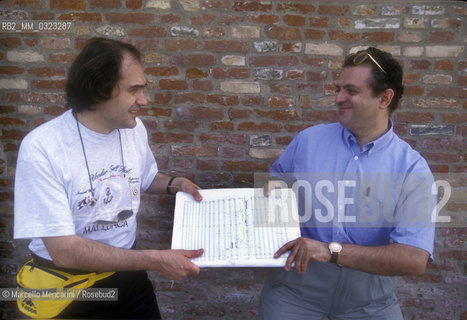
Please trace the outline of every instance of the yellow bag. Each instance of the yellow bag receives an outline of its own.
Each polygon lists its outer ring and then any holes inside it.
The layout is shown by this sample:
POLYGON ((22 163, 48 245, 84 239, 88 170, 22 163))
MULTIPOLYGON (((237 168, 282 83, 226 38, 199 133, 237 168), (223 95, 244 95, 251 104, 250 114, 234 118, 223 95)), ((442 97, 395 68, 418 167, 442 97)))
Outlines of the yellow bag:
POLYGON ((58 297, 60 292, 73 289, 77 295, 83 289, 91 287, 97 281, 105 278, 115 273, 114 272, 92 273, 75 275, 59 270, 44 267, 36 265, 32 259, 25 263, 17 275, 18 292, 17 303, 19 310, 24 314, 32 318, 53 318, 60 314, 73 300, 72 298, 64 298, 53 300, 47 300, 39 298, 34 298, 36 293, 35 290, 42 292, 56 292, 58 297))

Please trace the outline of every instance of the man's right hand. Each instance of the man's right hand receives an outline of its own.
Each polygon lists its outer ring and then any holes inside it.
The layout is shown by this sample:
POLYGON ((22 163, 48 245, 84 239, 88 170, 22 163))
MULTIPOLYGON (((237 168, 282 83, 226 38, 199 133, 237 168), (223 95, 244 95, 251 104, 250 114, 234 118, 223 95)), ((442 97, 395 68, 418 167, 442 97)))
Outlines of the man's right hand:
POLYGON ((89 271, 117 271, 140 270, 156 270, 169 279, 174 280, 179 280, 190 274, 199 274, 200 268, 189 260, 201 256, 204 251, 203 249, 195 250, 155 250, 151 249, 139 250, 135 250, 113 247, 97 241, 70 234, 69 236, 49 237, 42 238, 55 264, 59 267, 89 271))
POLYGON ((159 271, 163 276, 171 280, 180 280, 190 274, 199 274, 200 270, 199 266, 190 261, 190 259, 198 257, 202 255, 204 251, 202 248, 197 250, 159 250, 155 252, 159 255, 158 260, 159 262, 155 269, 159 271))

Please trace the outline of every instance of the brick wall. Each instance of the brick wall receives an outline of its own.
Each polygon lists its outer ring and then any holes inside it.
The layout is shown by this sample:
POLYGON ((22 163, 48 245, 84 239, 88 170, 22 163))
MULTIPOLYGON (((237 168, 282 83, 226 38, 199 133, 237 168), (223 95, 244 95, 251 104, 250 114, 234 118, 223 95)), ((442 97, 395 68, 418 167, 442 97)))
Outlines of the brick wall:
MULTIPOLYGON (((215 0, 0 0, 0 65, 0 287, 13 287, 13 277, 28 255, 26 242, 12 240, 13 190, 16 154, 22 137, 33 128, 63 112, 64 97, 63 92, 68 66, 90 36, 107 36, 131 42, 142 50, 145 72, 149 82, 148 93, 152 101, 143 111, 141 117, 147 126, 151 145, 160 167, 163 171, 187 176, 204 188, 253 186, 253 172, 265 172, 298 131, 312 125, 336 120, 334 104, 336 77, 344 56, 362 46, 372 45, 393 53, 404 66, 406 91, 400 110, 394 116, 396 132, 424 155, 437 176, 450 182, 452 193, 442 212, 451 217, 451 222, 438 224, 435 259, 423 276, 401 278, 398 293, 406 319, 467 319, 466 213, 467 80, 466 31, 467 3, 460 1, 240 1, 215 0), (71 31, 52 33, 44 30, 13 32, 3 22, 72 21, 71 31)), ((150 273, 157 292, 163 314, 169 319, 254 318, 266 269, 206 269, 198 277, 176 282, 174 286, 155 272, 150 273)), ((166 248, 170 245, 174 198, 170 196, 144 196, 138 238, 141 247, 166 248)), ((2 302, 0 315, 3 319, 15 317, 14 304, 2 302)))

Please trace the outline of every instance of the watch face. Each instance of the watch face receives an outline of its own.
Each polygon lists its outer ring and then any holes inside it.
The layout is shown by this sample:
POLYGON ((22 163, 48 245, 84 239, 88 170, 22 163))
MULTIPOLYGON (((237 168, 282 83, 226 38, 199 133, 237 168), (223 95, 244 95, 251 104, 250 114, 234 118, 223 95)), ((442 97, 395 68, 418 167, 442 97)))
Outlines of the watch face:
POLYGON ((330 244, 329 242, 329 249, 333 252, 340 252, 342 248, 342 247, 339 243, 335 242, 331 242, 330 244))

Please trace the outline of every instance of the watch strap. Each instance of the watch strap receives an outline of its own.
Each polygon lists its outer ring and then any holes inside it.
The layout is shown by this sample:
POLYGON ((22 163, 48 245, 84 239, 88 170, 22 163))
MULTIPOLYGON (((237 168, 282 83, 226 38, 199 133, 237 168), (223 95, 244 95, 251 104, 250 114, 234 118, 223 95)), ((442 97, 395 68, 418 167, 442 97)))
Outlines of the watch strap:
POLYGON ((337 259, 339 254, 338 252, 331 252, 331 257, 330 262, 333 263, 337 263, 337 259))

